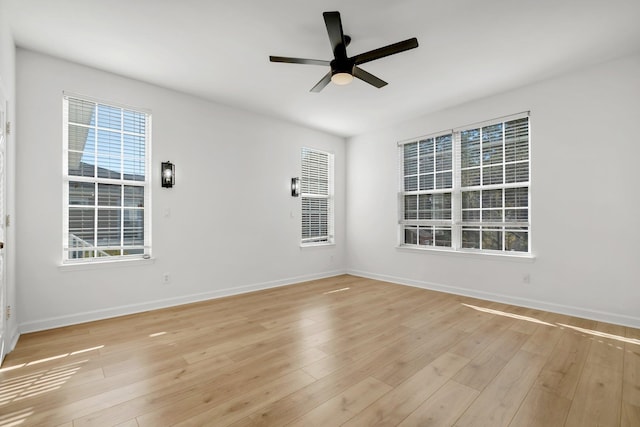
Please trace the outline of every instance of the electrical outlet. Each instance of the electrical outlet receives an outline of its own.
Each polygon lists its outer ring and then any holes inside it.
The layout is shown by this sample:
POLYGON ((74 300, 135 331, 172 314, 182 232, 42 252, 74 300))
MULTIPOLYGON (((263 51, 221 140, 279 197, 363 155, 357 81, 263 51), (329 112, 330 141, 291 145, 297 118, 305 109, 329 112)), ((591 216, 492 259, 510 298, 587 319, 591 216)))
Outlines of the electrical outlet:
POLYGON ((9 304, 6 309, 6 320, 9 320, 11 316, 11 307, 9 304))
POLYGON ((171 281, 171 277, 169 273, 164 273, 162 276, 162 283, 165 284, 169 284, 171 281))

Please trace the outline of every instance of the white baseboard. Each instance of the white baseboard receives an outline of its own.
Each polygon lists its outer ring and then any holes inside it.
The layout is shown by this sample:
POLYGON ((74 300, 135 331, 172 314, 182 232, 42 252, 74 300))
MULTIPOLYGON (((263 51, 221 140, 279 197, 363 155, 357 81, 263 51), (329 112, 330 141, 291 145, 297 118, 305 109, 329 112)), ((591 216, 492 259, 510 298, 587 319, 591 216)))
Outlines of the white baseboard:
MULTIPOLYGON (((331 277, 346 274, 346 270, 335 270, 316 274, 299 276, 278 280, 217 290, 203 293, 181 296, 172 298, 110 308, 57 317, 43 319, 21 323, 19 327, 19 333, 28 333, 94 321, 180 305, 208 300, 273 288, 290 285, 301 282, 331 277)), ((11 348, 16 347, 14 342, 11 348)))
POLYGON ((415 280, 380 274, 357 270, 348 270, 347 274, 414 287, 481 299, 536 309, 577 317, 637 328, 640 328, 640 317, 629 316, 566 305, 550 302, 493 293, 423 281, 415 280))

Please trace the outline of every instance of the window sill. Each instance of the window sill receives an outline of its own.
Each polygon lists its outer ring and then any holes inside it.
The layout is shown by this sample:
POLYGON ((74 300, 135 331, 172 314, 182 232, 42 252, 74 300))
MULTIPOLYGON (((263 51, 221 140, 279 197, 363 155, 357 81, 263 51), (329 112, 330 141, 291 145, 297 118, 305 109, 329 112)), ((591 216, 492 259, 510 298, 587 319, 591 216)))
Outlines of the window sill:
POLYGON ((300 248, 327 247, 335 246, 335 242, 320 242, 318 243, 310 243, 300 244, 300 248))
POLYGON ((142 265, 149 265, 155 263, 155 258, 136 258, 134 259, 102 260, 97 261, 64 263, 58 265, 58 270, 63 271, 73 271, 90 270, 106 268, 124 267, 142 265))
POLYGON ((535 262, 536 258, 535 254, 528 253, 498 252, 484 252, 465 250, 454 250, 446 248, 424 247, 405 246, 401 245, 396 247, 399 251, 418 252, 428 252, 432 254, 444 255, 445 256, 463 257, 479 259, 490 259, 530 263, 535 262))

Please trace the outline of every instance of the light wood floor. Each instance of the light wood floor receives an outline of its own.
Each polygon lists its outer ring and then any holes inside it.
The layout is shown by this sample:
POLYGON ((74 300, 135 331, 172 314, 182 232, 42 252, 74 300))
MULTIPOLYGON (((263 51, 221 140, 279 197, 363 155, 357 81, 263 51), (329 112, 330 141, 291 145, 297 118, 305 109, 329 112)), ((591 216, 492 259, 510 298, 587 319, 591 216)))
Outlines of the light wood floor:
POLYGON ((640 426, 640 330, 349 276, 341 276, 297 285, 37 333, 23 335, 0 371, 0 426, 147 426, 184 425, 361 426, 384 425, 419 426, 640 426))

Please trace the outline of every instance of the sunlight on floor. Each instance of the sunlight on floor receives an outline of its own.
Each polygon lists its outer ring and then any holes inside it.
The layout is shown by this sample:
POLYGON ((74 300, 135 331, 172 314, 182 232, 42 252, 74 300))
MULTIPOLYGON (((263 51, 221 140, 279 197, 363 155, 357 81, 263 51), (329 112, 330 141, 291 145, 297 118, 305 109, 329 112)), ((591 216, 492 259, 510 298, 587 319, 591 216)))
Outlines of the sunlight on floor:
MULTIPOLYGON (((567 328, 584 334, 602 338, 611 339, 630 344, 640 345, 640 340, 621 336, 604 332, 583 328, 562 323, 553 324, 537 319, 503 311, 480 307, 463 303, 461 305, 483 312, 512 318, 536 323, 548 326, 555 327, 567 328)), ((616 348, 621 349, 621 346, 616 348)))
POLYGON ((0 369, 0 373, 6 372, 24 367, 31 366, 70 356, 72 356, 104 348, 104 344, 99 346, 93 347, 72 352, 49 357, 47 358, 40 359, 26 363, 19 364, 0 369))
POLYGON ((473 309, 479 311, 497 315, 508 317, 520 320, 523 320, 548 326, 556 327, 556 325, 537 319, 530 317, 502 311, 481 307, 476 306, 462 303, 462 305, 473 309))
POLYGON ((351 289, 349 288, 351 287, 347 287, 343 288, 330 291, 324 292, 324 295, 340 292, 346 291, 351 289))
POLYGON ((152 338, 164 335, 167 333, 164 330, 163 332, 159 332, 150 334, 149 337, 152 338))
POLYGON ((30 416, 34 413, 33 408, 27 408, 22 410, 13 412, 8 414, 0 414, 0 426, 5 427, 13 427, 23 425, 29 416, 30 416))
POLYGON ((631 344, 640 345, 640 340, 631 338, 624 337, 617 335, 603 332, 589 329, 582 328, 566 324, 558 323, 559 326, 565 327, 586 334, 603 338, 612 339, 631 344))

